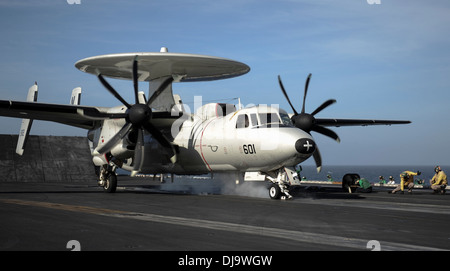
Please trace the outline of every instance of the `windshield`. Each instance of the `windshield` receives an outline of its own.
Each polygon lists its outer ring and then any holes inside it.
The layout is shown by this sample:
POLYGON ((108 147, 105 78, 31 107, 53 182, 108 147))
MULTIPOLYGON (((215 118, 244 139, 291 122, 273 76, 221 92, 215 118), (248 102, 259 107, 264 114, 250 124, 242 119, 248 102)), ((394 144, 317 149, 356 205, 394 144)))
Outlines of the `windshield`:
POLYGON ((260 121, 260 125, 273 124, 280 124, 281 122, 277 114, 275 113, 260 113, 259 116, 260 121))
POLYGON ((286 125, 291 126, 292 124, 292 122, 288 114, 280 112, 280 116, 283 124, 286 125))

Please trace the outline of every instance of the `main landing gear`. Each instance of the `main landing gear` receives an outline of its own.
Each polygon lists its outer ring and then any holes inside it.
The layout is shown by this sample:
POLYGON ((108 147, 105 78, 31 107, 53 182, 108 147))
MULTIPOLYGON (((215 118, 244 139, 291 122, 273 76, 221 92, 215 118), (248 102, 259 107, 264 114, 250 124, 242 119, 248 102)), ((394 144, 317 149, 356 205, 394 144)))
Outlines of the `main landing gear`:
POLYGON ((113 193, 116 191, 117 185, 117 176, 115 172, 117 167, 117 166, 112 163, 110 163, 114 165, 107 164, 100 167, 99 178, 98 185, 103 188, 105 192, 109 193, 113 193))

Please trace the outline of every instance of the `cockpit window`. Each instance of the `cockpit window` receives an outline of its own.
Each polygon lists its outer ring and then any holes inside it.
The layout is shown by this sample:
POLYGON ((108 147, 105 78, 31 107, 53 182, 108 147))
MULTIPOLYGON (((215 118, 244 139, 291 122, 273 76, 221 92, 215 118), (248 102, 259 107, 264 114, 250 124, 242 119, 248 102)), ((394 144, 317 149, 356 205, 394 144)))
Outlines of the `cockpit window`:
POLYGON ((279 124, 281 123, 279 118, 277 114, 275 113, 260 113, 259 116, 260 121, 260 125, 273 124, 279 124))
POLYGON ((292 122, 288 114, 280 112, 280 116, 283 124, 288 126, 292 125, 292 122))
POLYGON ((238 115, 237 121, 236 124, 236 128, 245 128, 249 127, 249 119, 247 114, 240 114, 242 115, 238 115))

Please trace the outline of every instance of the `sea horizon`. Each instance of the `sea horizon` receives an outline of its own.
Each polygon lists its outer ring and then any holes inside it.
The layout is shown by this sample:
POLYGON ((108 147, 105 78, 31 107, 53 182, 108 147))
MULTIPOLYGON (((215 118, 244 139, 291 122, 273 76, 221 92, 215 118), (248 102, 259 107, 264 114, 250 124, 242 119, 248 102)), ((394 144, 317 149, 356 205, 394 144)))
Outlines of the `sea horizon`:
MULTIPOLYGON (((340 182, 345 174, 350 173, 355 173, 359 174, 361 178, 365 178, 372 183, 377 183, 380 181, 379 176, 383 176, 386 181, 388 181, 390 176, 393 176, 396 183, 400 183, 400 175, 402 172, 407 170, 415 172, 420 171, 420 175, 414 177, 414 179, 419 179, 424 180, 427 185, 430 179, 435 175, 434 168, 437 165, 323 165, 320 173, 317 173, 316 166, 314 165, 302 165, 301 176, 309 180, 315 180, 324 181, 328 180, 326 175, 330 175, 334 181, 340 182)), ((450 171, 450 166, 444 165, 439 165, 445 173, 448 168, 450 171)))

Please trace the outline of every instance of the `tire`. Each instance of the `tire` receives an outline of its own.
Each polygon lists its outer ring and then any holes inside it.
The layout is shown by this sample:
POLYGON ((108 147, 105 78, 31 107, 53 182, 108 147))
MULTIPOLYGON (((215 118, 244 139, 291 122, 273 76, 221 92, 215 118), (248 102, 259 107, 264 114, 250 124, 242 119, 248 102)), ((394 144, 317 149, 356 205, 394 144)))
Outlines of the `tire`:
POLYGON ((110 174, 109 175, 106 182, 105 186, 103 187, 104 191, 104 192, 109 193, 114 193, 116 191, 117 185, 117 177, 115 173, 114 172, 110 174))
POLYGON ((281 190, 279 186, 275 184, 272 184, 269 189, 269 195, 271 199, 280 199, 281 197, 281 190))

